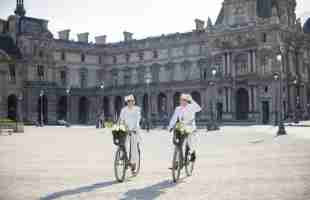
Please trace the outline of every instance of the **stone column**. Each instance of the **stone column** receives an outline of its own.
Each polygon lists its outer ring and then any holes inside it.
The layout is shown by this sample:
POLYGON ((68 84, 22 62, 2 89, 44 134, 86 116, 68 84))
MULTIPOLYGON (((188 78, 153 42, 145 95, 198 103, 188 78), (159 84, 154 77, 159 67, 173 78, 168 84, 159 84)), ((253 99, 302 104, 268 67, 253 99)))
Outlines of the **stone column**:
POLYGON ((225 52, 222 56, 223 70, 224 75, 228 74, 227 73, 226 59, 226 54, 225 52))
POLYGON ((251 71, 252 67, 252 53, 251 49, 248 53, 248 73, 252 72, 252 69, 251 71))
POLYGON ((231 64, 231 53, 228 52, 227 55, 227 66, 228 74, 231 74, 232 73, 231 64))
POLYGON ((169 116, 170 116, 172 115, 174 110, 172 109, 174 109, 173 106, 173 93, 172 91, 168 91, 167 94, 167 111, 169 116))
POLYGON ((115 109, 114 105, 115 97, 114 96, 110 96, 109 100, 110 99, 109 103, 110 105, 110 116, 112 119, 113 121, 115 118, 114 119, 115 115, 115 109))
POLYGON ((253 72, 257 73, 255 72, 257 72, 256 65, 256 50, 255 50, 252 52, 253 54, 252 53, 253 57, 252 56, 253 60, 253 72))

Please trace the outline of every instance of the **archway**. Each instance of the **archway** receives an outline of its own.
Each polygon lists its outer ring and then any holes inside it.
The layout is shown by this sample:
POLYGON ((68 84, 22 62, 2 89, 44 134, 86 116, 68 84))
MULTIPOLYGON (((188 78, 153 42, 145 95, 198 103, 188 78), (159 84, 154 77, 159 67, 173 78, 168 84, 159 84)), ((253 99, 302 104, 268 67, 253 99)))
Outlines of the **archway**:
POLYGON ((58 101, 57 106, 57 118, 58 120, 62 120, 67 119, 67 97, 65 96, 61 96, 58 101))
POLYGON ((174 95, 173 99, 174 107, 175 109, 178 105, 179 107, 179 103, 181 94, 180 92, 176 92, 174 95))
POLYGON ((46 124, 48 123, 48 99, 46 95, 41 96, 43 97, 39 97, 38 102, 38 122, 41 122, 41 118, 43 117, 43 123, 46 124))
POLYGON ((79 100, 79 123, 83 124, 87 124, 88 120, 89 110, 89 102, 87 98, 88 97, 81 97, 79 100))
POLYGON ((103 109, 105 118, 108 119, 110 116, 111 118, 110 113, 110 101, 109 97, 106 97, 106 95, 103 99, 103 109))
POLYGON ((13 95, 8 96, 7 102, 8 108, 8 118, 12 120, 17 120, 17 99, 16 95, 12 94, 13 95))
POLYGON ((196 101, 201 107, 201 96, 199 92, 195 91, 191 93, 191 95, 194 101, 196 101))
POLYGON ((160 116, 161 117, 167 113, 167 97, 164 93, 160 93, 158 96, 158 101, 157 99, 158 105, 157 103, 158 108, 158 112, 160 116))
POLYGON ((115 99, 114 104, 114 106, 117 117, 119 117, 123 104, 122 106, 122 97, 121 96, 117 96, 115 99))
POLYGON ((236 97, 236 119, 239 120, 246 120, 248 119, 249 107, 249 97, 248 92, 245 88, 241 88, 237 90, 236 97))

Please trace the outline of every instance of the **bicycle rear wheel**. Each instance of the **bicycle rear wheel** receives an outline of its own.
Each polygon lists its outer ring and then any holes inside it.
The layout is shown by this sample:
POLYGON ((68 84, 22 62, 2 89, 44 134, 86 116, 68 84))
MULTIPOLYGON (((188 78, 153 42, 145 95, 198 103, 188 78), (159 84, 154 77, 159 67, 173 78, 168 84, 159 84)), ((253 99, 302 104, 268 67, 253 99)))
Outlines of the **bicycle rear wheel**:
POLYGON ((186 145, 185 156, 185 169, 187 176, 191 176, 193 172, 194 168, 195 161, 191 161, 191 153, 193 152, 191 152, 189 147, 187 146, 186 145))
POLYGON ((115 157, 114 165, 114 169, 115 177, 118 182, 123 182, 125 178, 126 174, 126 154, 124 150, 120 147, 118 147, 115 157))
POLYGON ((179 180, 182 167, 182 160, 181 149, 177 146, 176 145, 173 157, 172 166, 172 177, 174 182, 177 182, 179 180))

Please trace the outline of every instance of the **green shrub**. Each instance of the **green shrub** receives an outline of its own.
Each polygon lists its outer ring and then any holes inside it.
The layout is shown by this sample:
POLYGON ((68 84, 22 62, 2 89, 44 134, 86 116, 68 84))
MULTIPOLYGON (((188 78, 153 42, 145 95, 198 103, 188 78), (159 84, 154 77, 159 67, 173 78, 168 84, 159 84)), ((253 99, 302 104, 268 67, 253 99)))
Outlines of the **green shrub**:
POLYGON ((8 118, 0 118, 0 123, 14 123, 17 122, 13 120, 8 118))

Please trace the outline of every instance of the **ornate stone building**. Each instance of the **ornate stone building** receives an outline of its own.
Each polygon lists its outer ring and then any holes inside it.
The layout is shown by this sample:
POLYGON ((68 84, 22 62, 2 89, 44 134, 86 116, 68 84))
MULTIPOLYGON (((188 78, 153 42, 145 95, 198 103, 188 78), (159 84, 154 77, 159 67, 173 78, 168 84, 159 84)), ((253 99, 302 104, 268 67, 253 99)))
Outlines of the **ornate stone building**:
POLYGON ((12 45, 18 47, 13 55, 19 55, 10 62, 6 58, 10 54, 0 43, 0 57, 6 61, 0 63, 1 86, 1 115, 5 117, 10 109, 13 113, 22 113, 24 120, 33 121, 42 120, 53 125, 58 119, 66 119, 72 123, 91 124, 103 109, 106 117, 115 118, 124 104, 123 97, 130 93, 134 94, 145 115, 149 112, 154 123, 159 123, 172 114, 174 108, 177 104, 179 94, 185 92, 190 93, 204 109, 199 115, 200 123, 210 119, 211 107, 219 120, 230 122, 235 121, 259 123, 271 123, 276 119, 278 111, 282 108, 286 117, 298 110, 302 117, 309 115, 310 91, 309 85, 310 71, 310 45, 309 22, 303 28, 295 13, 296 0, 224 0, 215 24, 209 18, 206 23, 196 18, 194 31, 184 33, 177 33, 135 40, 131 32, 124 32, 124 41, 117 43, 106 43, 106 36, 95 37, 96 43, 88 42, 88 33, 78 34, 78 41, 70 40, 70 30, 59 31, 59 39, 55 39, 48 29, 48 21, 24 16, 23 0, 17 0, 16 12, 6 20, 0 20, 0 35, 14 41, 12 45), (275 71, 280 74, 283 81, 282 88, 279 88, 279 82, 273 79, 275 71), (8 81, 13 73, 16 78, 15 82, 8 81), (276 59, 279 52, 282 56, 281 62, 276 59), (211 74, 212 68, 217 70, 215 77, 211 74), (151 75, 150 83, 146 82, 146 77, 151 75), (283 97, 279 97, 279 90, 283 90, 283 97), (210 81, 215 82, 213 87, 210 81), (14 97, 15 104, 11 103, 14 97), (104 88, 100 87, 104 82, 104 88))

